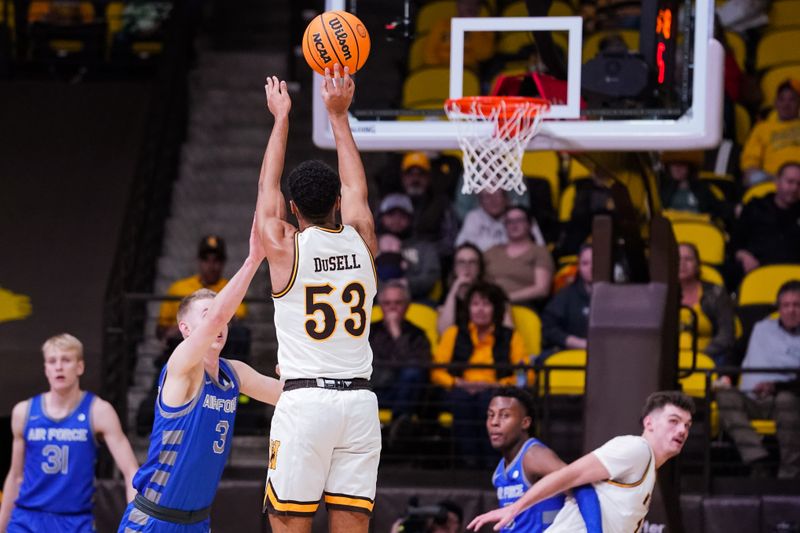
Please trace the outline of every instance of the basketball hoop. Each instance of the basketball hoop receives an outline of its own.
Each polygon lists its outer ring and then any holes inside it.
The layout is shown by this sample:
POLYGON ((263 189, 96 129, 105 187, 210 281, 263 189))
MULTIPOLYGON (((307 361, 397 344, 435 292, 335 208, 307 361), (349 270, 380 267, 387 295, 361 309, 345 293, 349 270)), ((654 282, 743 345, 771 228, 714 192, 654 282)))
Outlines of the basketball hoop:
POLYGON ((522 158, 526 147, 539 130, 543 113, 549 109, 549 102, 545 99, 513 96, 479 96, 448 99, 445 103, 445 110, 450 120, 457 123, 458 142, 463 153, 463 194, 473 194, 485 190, 491 192, 501 189, 522 194, 526 190, 521 169, 522 158))

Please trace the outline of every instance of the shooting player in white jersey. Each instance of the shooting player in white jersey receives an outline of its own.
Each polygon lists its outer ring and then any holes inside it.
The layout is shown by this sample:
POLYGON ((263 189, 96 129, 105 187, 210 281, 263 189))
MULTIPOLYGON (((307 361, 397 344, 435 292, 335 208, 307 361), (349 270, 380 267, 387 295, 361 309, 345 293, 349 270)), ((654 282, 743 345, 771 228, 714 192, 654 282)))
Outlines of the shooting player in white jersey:
MULTIPOLYGON (((642 412, 643 433, 641 437, 630 435, 613 438, 604 445, 563 468, 544 477, 536 483, 515 503, 478 516, 469 524, 468 529, 478 531, 483 525, 495 523, 494 530, 498 531, 524 510, 542 500, 580 485, 592 483, 599 498, 602 516, 603 533, 623 533, 638 532, 647 514, 656 477, 656 470, 667 461, 680 453, 688 437, 694 411, 694 403, 691 398, 678 391, 661 391, 649 395, 642 412)), ((575 500, 570 497, 546 533, 586 533, 586 527, 575 500)))
POLYGON ((366 533, 373 506, 381 442, 376 396, 370 389, 372 354, 368 340, 372 302, 376 292, 376 278, 372 257, 377 249, 373 218, 367 202, 367 187, 364 169, 349 126, 347 111, 354 95, 354 83, 347 70, 335 65, 332 73, 327 69, 321 91, 337 146, 339 175, 320 161, 304 161, 287 176, 291 210, 298 220, 298 228, 286 221, 286 205, 280 188, 288 131, 288 115, 291 103, 285 83, 274 77, 266 79, 267 105, 275 120, 262 164, 257 205, 257 222, 270 267, 281 378, 285 380, 284 391, 277 404, 270 431, 270 452, 264 502, 273 532, 310 532, 313 516, 323 495, 329 512, 329 530, 334 533, 366 533), (335 221, 340 212, 342 225, 335 221))

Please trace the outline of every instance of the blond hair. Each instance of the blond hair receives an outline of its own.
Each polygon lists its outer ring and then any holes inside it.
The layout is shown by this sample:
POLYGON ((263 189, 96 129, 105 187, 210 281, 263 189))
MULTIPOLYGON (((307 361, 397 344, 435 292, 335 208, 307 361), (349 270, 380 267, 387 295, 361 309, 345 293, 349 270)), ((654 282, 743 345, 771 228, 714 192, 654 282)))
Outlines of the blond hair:
POLYGON ((182 299, 179 305, 176 318, 178 322, 182 321, 192 303, 199 300, 216 298, 215 297, 217 293, 207 288, 201 288, 182 299))
POLYGON ((41 348, 44 355, 48 350, 59 349, 63 351, 76 353, 79 359, 83 359, 83 345, 81 341, 71 334, 66 333, 62 333, 51 337, 46 340, 41 348))

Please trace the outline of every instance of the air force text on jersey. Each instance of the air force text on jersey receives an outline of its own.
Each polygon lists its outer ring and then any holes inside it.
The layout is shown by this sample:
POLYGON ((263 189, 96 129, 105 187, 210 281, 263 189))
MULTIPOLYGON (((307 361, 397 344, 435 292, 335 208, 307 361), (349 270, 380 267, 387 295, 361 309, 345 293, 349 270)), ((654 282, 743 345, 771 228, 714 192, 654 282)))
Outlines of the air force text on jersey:
POLYGON ((85 428, 47 428, 38 427, 34 428, 30 428, 27 436, 27 440, 32 441, 52 441, 77 442, 85 442, 89 440, 89 430, 85 428))
POLYGON ((332 256, 325 258, 314 257, 314 272, 323 272, 347 270, 358 269, 362 266, 358 263, 357 254, 351 254, 349 255, 342 255, 332 256))

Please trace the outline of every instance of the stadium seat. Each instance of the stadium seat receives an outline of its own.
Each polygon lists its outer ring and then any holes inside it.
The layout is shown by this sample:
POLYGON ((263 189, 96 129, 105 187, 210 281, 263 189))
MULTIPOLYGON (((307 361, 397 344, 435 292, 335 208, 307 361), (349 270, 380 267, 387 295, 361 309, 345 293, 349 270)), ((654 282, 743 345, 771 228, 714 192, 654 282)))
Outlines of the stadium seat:
POLYGON ((554 209, 558 204, 560 189, 560 181, 559 177, 560 165, 560 160, 557 153, 553 151, 530 151, 524 153, 522 160, 521 167, 523 175, 530 178, 540 178, 545 180, 549 184, 552 205, 554 209))
POLYGON ((781 264, 777 265, 769 265, 760 267, 748 273, 744 278, 740 286, 738 294, 738 306, 759 305, 765 305, 774 306, 776 299, 777 293, 781 285, 790 280, 800 280, 800 265, 790 264, 781 264))
MULTIPOLYGON (((729 174, 717 174, 713 172, 705 171, 700 171, 698 174, 699 179, 717 187, 724 195, 727 201, 734 203, 738 200, 737 182, 733 176, 729 174)), ((738 136, 738 128, 737 130, 737 138, 738 136)))
MULTIPOLYGON (((409 305, 406 315, 406 319, 411 323, 423 330, 428 338, 432 349, 438 344, 438 332, 436 328, 437 312, 429 306, 423 304, 412 302, 409 305)), ((374 305, 372 309, 371 322, 380 322, 383 318, 383 314, 380 305, 374 305)))
POLYGON ((626 44, 629 50, 638 51, 639 47, 639 32, 634 30, 608 30, 595 33, 589 36, 584 40, 582 54, 583 52, 582 61, 584 63, 593 58, 598 54, 601 41, 606 38, 612 35, 619 35, 626 44))
POLYGON ((770 69, 765 72, 761 78, 760 85, 763 99, 761 108, 770 108, 773 106, 778 87, 789 78, 800 79, 800 61, 793 64, 779 66, 770 69))
POLYGON ((745 107, 738 103, 734 105, 735 123, 735 142, 741 146, 744 145, 749 135, 752 125, 752 121, 749 113, 745 107))
POLYGON ((587 355, 586 350, 564 350, 551 355, 544 361, 544 367, 565 366, 574 366, 579 368, 575 370, 552 370, 548 372, 539 372, 540 393, 547 395, 582 395, 585 391, 585 379, 587 355))
POLYGON ((517 55, 523 48, 534 44, 533 38, 531 32, 502 32, 499 37, 496 51, 502 54, 513 56, 517 55))
POLYGON ((790 27, 796 27, 800 26, 800 3, 796 0, 779 0, 771 3, 768 15, 769 19, 768 27, 770 30, 775 29, 782 29, 790 27))
POLYGON ((742 204, 745 205, 754 199, 763 197, 776 191, 776 184, 772 181, 766 181, 757 184, 749 188, 744 194, 742 200, 742 204))
POLYGON ((548 12, 548 16, 554 17, 575 16, 575 11, 569 3, 556 0, 552 3, 548 12))
POLYGON ((8 30, 8 36, 13 48, 13 46, 16 41, 16 23, 15 21, 16 17, 15 13, 14 2, 10 1, 5 2, 0 1, 0 28, 6 27, 8 30))
POLYGON ((527 352, 529 356, 536 356, 541 353, 541 321, 537 313, 529 308, 522 306, 514 305, 512 308, 512 319, 514 323, 515 330, 522 336, 527 352))
POLYGON ((702 263, 701 268, 700 277, 702 281, 716 285, 724 287, 724 282, 722 276, 717 269, 709 265, 703 264, 702 263))
POLYGON ((426 39, 426 35, 422 35, 415 38, 410 47, 408 59, 408 72, 412 73, 425 66, 424 59, 424 54, 426 39))
POLYGON ((575 158, 571 158, 569 166, 568 181, 571 182, 581 179, 591 177, 592 171, 575 158))
POLYGON ((660 213, 671 222, 688 222, 711 223, 711 216, 707 213, 699 213, 670 209, 665 209, 660 213))
POLYGON ((679 221, 672 224, 677 242, 686 242, 694 244, 699 251, 701 262, 713 265, 721 265, 725 257, 725 237, 722 231, 716 226, 710 223, 692 222, 683 222, 679 221))
POLYGON ((796 46, 800 39, 800 30, 790 30, 776 31, 763 36, 757 45, 755 66, 757 70, 762 71, 768 68, 791 63, 800 63, 800 48, 796 46))
POLYGON ((576 188, 574 183, 570 183, 563 191, 559 202, 558 215, 559 222, 564 223, 569 221, 571 217, 576 195, 576 188))
MULTIPOLYGON (((707 390, 706 373, 701 371, 696 371, 686 376, 679 379, 683 392, 695 398, 705 398, 707 390)), ((698 370, 709 370, 715 368, 715 363, 707 354, 700 352, 697 356, 695 368, 698 370)), ((682 350, 679 355, 679 371, 686 371, 690 369, 692 365, 692 352, 687 350, 682 350)), ((710 379, 712 383, 717 377, 716 373, 713 373, 710 379)))
MULTIPOLYGON (((403 106, 407 108, 418 108, 422 106, 441 107, 449 96, 449 87, 450 81, 449 68, 424 68, 410 74, 403 83, 403 106)), ((463 76, 463 96, 476 96, 480 94, 479 81, 477 76, 469 70, 464 70, 463 76)))
POLYGON ((732 52, 739 68, 744 72, 746 71, 746 45, 743 38, 737 33, 729 31, 725 31, 725 38, 732 52))
MULTIPOLYGON (((440 0, 424 4, 420 9, 417 15, 416 22, 416 33, 419 35, 429 32, 439 19, 449 19, 457 16, 457 4, 455 0, 440 0)), ((482 5, 480 9, 480 16, 488 16, 489 12, 486 6, 482 5)))

